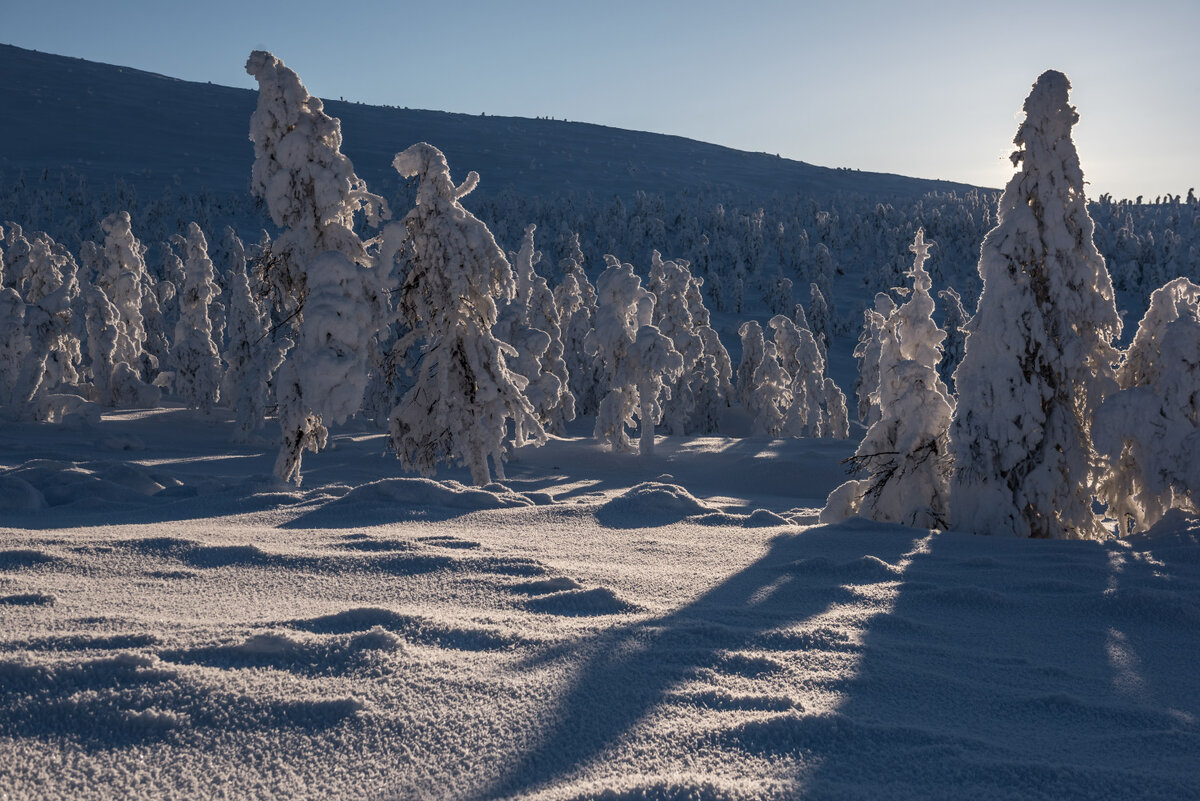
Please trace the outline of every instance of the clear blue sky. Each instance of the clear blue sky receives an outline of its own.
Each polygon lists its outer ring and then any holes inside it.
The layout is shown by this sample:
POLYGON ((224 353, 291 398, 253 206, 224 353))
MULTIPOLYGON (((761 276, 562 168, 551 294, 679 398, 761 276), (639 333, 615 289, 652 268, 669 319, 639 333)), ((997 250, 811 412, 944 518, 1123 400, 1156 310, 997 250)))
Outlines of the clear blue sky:
POLYGON ((372 103, 495 115, 546 116, 680 135, 746 150, 770 152, 818 164, 1001 186, 1012 172, 1007 159, 1022 102, 1036 76, 1050 67, 1070 76, 1081 119, 1075 135, 1091 197, 1107 191, 1118 197, 1185 192, 1200 183, 1196 130, 1200 115, 1200 71, 1197 67, 1200 3, 1193 0, 1058 2, 787 2, 780 0, 665 2, 623 0, 354 2, 343 13, 331 2, 231 2, 4 0, 0 42, 143 69, 181 78, 252 88, 243 66, 250 49, 269 49, 296 70, 313 94, 372 103))

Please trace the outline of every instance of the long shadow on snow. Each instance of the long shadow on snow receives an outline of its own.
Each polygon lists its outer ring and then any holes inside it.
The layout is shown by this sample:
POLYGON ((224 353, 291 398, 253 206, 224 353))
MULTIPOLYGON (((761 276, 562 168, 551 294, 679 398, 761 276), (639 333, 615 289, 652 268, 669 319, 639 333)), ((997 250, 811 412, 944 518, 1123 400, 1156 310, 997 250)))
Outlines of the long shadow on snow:
POLYGON ((808 717, 786 714, 744 723, 728 733, 723 745, 762 757, 792 759, 817 767, 799 778, 797 793, 817 798, 880 795, 902 798, 1018 797, 1058 799, 1200 797, 1200 776, 1195 769, 1195 755, 1200 749, 1200 682, 1195 671, 1194 630, 1200 619, 1193 582, 1190 602, 1163 590, 1163 570, 1133 558, 1123 543, 1011 540, 948 532, 932 537, 928 552, 913 557, 889 614, 874 617, 866 629, 857 671, 834 688, 847 699, 832 715, 808 717))
MULTIPOLYGON (((788 641, 788 635, 772 632, 817 616, 835 604, 855 599, 844 586, 843 568, 857 574, 856 583, 873 580, 866 573, 881 560, 894 565, 919 539, 914 531, 884 526, 863 531, 825 527, 776 537, 763 557, 672 614, 608 631, 583 644, 576 643, 542 655, 538 660, 577 659, 580 651, 587 655, 556 707, 542 717, 555 723, 538 734, 534 745, 475 798, 517 796, 545 786, 602 753, 665 700, 673 687, 706 669, 760 677, 780 667, 767 658, 737 653, 741 649, 772 648, 788 641)), ((874 580, 895 577, 880 574, 874 580)))

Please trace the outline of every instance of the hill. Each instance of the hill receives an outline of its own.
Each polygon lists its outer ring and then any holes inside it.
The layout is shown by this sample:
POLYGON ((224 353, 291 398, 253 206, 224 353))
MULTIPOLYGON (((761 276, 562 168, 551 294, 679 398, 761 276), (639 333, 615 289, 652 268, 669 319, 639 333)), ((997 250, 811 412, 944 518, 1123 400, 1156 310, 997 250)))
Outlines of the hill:
MULTIPOLYGON (((919 196, 932 191, 965 191, 966 185, 885 174, 821 167, 764 153, 749 153, 683 138, 575 122, 487 116, 373 106, 330 100, 325 109, 342 120, 345 150, 369 185, 385 188, 398 180, 390 165, 394 154, 416 141, 428 141, 443 149, 456 173, 474 169, 482 174, 481 192, 510 191, 522 194, 571 191, 630 196, 639 190, 666 194, 705 190, 742 198, 792 192, 817 197, 854 192, 882 196, 919 196)), ((122 177, 139 189, 156 192, 167 186, 220 193, 246 190, 253 153, 248 137, 248 120, 257 99, 254 91, 179 80, 138 70, 0 45, 0 107, 5 108, 5 125, 0 126, 0 168, 6 172, 72 169, 97 183, 122 177)))

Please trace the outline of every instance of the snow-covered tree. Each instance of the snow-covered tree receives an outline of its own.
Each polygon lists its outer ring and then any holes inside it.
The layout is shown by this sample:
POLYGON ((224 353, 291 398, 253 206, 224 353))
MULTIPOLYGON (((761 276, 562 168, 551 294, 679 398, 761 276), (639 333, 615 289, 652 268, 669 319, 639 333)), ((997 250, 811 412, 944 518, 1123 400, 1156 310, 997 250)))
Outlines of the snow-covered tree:
POLYGON ((206 414, 210 412, 218 400, 222 375, 220 357, 212 336, 212 327, 209 315, 209 306, 219 292, 214 279, 214 266, 208 254, 206 238, 197 224, 193 222, 188 225, 186 238, 187 256, 183 283, 179 293, 180 318, 176 326, 173 352, 176 370, 175 385, 176 391, 185 404, 206 414))
POLYGON ((1154 525, 1169 508, 1195 509, 1200 495, 1200 358, 1200 286, 1181 276, 1157 289, 1117 372, 1121 390, 1106 398, 1097 411, 1093 431, 1096 448, 1108 460, 1108 472, 1101 485, 1101 498, 1108 506, 1108 514, 1117 520, 1121 534, 1144 530, 1154 525))
POLYGON ((359 409, 367 378, 367 346, 382 320, 383 288, 364 246, 354 230, 354 214, 365 210, 369 223, 378 224, 383 200, 369 193, 341 148, 340 121, 324 113, 322 101, 309 95, 296 73, 267 51, 253 51, 245 67, 259 84, 258 104, 250 120, 250 137, 256 149, 251 181, 253 195, 264 200, 275 224, 286 230, 273 241, 268 279, 276 294, 276 303, 296 321, 295 345, 276 374, 275 386, 284 441, 274 469, 278 478, 299 482, 303 450, 318 451, 327 441, 326 423, 340 423, 359 409))
POLYGON ((229 278, 230 303, 227 316, 229 335, 224 358, 227 365, 221 384, 221 399, 235 412, 235 441, 247 441, 263 426, 270 399, 270 379, 282 362, 284 350, 268 339, 268 317, 252 291, 247 277, 245 256, 241 241, 235 236, 231 246, 232 269, 229 278))
POLYGON ((145 248, 132 232, 130 214, 124 210, 110 215, 100 222, 105 235, 105 269, 96 279, 96 285, 101 288, 118 313, 118 332, 115 362, 125 362, 142 380, 151 380, 151 374, 158 366, 153 358, 144 349, 146 337, 142 307, 142 293, 146 281, 145 248))
POLYGON ((881 419, 869 428, 853 458, 854 465, 868 477, 846 482, 831 493, 821 517, 822 522, 835 522, 856 514, 878 521, 927 528, 948 526, 949 496, 948 430, 953 409, 949 394, 937 372, 944 332, 934 324, 930 277, 924 266, 930 248, 921 229, 910 249, 916 254, 910 273, 913 288, 909 298, 889 315, 882 330, 879 370, 881 419))
POLYGON ((559 266, 564 278, 554 291, 556 306, 559 310, 564 352, 568 375, 568 386, 575 400, 576 412, 580 414, 594 414, 599 407, 600 377, 597 373, 594 359, 588 355, 584 347, 585 339, 593 327, 597 304, 595 287, 590 283, 582 266, 582 253, 578 248, 578 235, 574 234, 572 255, 560 261, 559 266))
POLYGON ((534 249, 535 225, 529 224, 526 228, 520 252, 511 255, 516 287, 515 298, 500 313, 495 330, 497 337, 517 349, 517 355, 509 364, 509 368, 527 378, 525 393, 543 426, 556 435, 565 435, 565 424, 575 417, 574 397, 570 392, 558 311, 554 298, 545 281, 534 269, 541 258, 541 252, 534 249))
POLYGON ((34 238, 28 257, 24 283, 27 292, 24 319, 28 350, 13 389, 14 410, 18 415, 35 418, 39 415, 34 398, 49 393, 51 377, 47 372, 47 362, 60 339, 70 333, 70 307, 65 283, 57 261, 53 256, 46 238, 34 238))
POLYGON ((29 349, 29 341, 25 331, 25 303, 16 290, 3 284, 3 273, 0 269, 0 404, 8 402, 14 388, 18 387, 18 380, 29 349))
POLYGON ((877 293, 874 300, 876 308, 864 310, 864 322, 861 334, 853 354, 857 358, 858 374, 856 386, 857 412, 859 421, 871 426, 880 419, 880 410, 878 394, 880 382, 879 363, 882 346, 883 330, 887 320, 895 308, 895 303, 887 293, 877 293))
POLYGON ((755 375, 765 356, 766 351, 764 335, 761 325, 756 321, 751 320, 743 323, 739 328, 742 352, 737 371, 737 382, 735 388, 737 399, 744 408, 749 409, 755 388, 755 375))
POLYGON ((809 327, 813 334, 821 350, 823 358, 827 358, 827 352, 832 343, 833 333, 833 323, 832 314, 825 295, 816 282, 810 284, 810 302, 808 310, 809 327))
POLYGON ((1122 330, 1110 277, 1092 238, 1094 227, 1086 206, 1083 176, 1070 130, 1079 117, 1068 101, 1069 83, 1064 74, 1048 70, 1038 79, 1024 106, 1026 117, 1016 133, 1013 163, 1020 167, 1000 198, 996 226, 985 236, 978 268, 984 284, 976 313, 969 324, 964 358, 955 375, 959 401, 952 431, 955 471, 952 483, 952 524, 957 528, 985 533, 1054 538, 1097 538, 1106 533, 1091 505, 1098 471, 1091 433, 1093 412, 1115 383, 1113 341, 1122 330))
POLYGON ((639 305, 644 317, 647 301, 652 314, 653 296, 641 286, 641 279, 634 273, 632 265, 621 262, 613 255, 605 255, 606 269, 597 280, 597 307, 593 329, 585 339, 584 349, 593 359, 603 393, 594 428, 594 437, 610 444, 614 451, 632 450, 632 444, 625 431, 625 427, 633 424, 633 417, 638 411, 637 393, 626 381, 627 372, 625 367, 640 326, 639 305))
POLYGON ((969 319, 962 304, 961 295, 952 287, 948 287, 938 292, 938 297, 942 299, 945 311, 944 328, 946 335, 943 350, 943 356, 938 368, 940 377, 949 386, 953 387, 953 374, 963 358, 967 324, 969 319))
POLYGON ((753 390, 750 394, 747 409, 753 417, 753 429, 756 434, 778 437, 785 432, 789 410, 792 404, 791 377, 781 366, 773 343, 765 343, 763 357, 756 369, 752 379, 753 390))
POLYGON ((670 340, 682 359, 682 368, 669 386, 669 392, 662 405, 662 419, 671 435, 681 435, 692 432, 693 416, 697 403, 696 395, 701 390, 700 381, 703 376, 698 370, 704 353, 704 343, 699 334, 691 311, 694 300, 689 297, 694 281, 686 262, 663 260, 659 251, 653 250, 648 289, 656 298, 653 321, 657 329, 670 340))
POLYGON ((638 330, 627 360, 624 364, 626 387, 635 390, 637 399, 637 412, 640 428, 639 454, 643 456, 652 455, 654 448, 654 428, 663 416, 663 401, 669 399, 672 388, 684 371, 684 358, 674 346, 671 339, 663 334, 654 325, 643 325, 638 330))
POLYGON ((396 156, 394 166, 404 178, 419 177, 416 204, 400 224, 390 223, 384 237, 394 236, 401 225, 407 234, 407 270, 398 306, 401 321, 411 329, 402 343, 420 340, 422 356, 417 380, 391 416, 390 443, 405 466, 431 476, 439 463, 453 460, 470 468, 473 483, 490 484, 489 456, 499 478, 503 476, 504 442, 508 419, 514 420, 516 446, 543 442, 546 436, 524 392, 525 378, 508 369, 507 360, 516 354, 513 348, 495 337, 491 330, 497 319, 497 300, 511 301, 517 292, 511 266, 486 226, 458 202, 478 185, 478 173, 470 172, 462 185, 454 186, 444 154, 432 145, 419 142, 396 156))
POLYGON ((826 415, 824 410, 825 390, 825 362, 813 334, 806 328, 800 328, 789 318, 781 314, 772 318, 767 325, 774 331, 773 339, 782 369, 790 376, 789 393, 790 400, 786 410, 783 431, 793 436, 817 437, 826 436, 826 415))
POLYGON ((92 400, 105 406, 116 406, 113 390, 113 377, 116 364, 120 332, 118 312, 99 285, 93 285, 86 292, 86 312, 87 344, 93 381, 92 400))

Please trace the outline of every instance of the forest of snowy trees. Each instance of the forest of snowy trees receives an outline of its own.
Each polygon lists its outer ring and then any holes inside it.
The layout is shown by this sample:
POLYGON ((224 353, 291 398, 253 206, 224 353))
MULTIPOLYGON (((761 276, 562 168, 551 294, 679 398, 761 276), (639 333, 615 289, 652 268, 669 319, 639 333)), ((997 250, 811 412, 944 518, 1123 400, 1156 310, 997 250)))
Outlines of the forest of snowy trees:
POLYGON ((107 409, 178 403, 207 414, 227 408, 240 440, 268 445, 270 416, 280 425, 276 477, 299 483, 304 452, 326 447, 328 428, 356 415, 377 425, 406 469, 432 476, 442 464, 465 465, 478 486, 502 479, 511 450, 566 434, 569 423, 588 418, 594 438, 615 450, 652 454, 656 435, 729 434, 732 420, 759 436, 844 438, 866 430, 850 466, 859 474, 833 492, 821 517, 831 522, 855 515, 920 527, 1057 538, 1095 538, 1145 529, 1200 489, 1193 441, 1200 421, 1200 203, 1195 196, 1088 203, 1070 129, 1077 119, 1063 74, 1047 71, 1033 86, 1015 142, 1015 175, 999 198, 985 192, 897 200, 781 198, 750 212, 714 197, 483 196, 469 209, 464 200, 487 180, 472 171, 457 185, 445 156, 433 143, 399 143, 393 166, 405 184, 389 199, 371 192, 342 151, 341 125, 278 58, 257 50, 246 65, 259 84, 259 102, 249 125, 255 158, 247 197, 178 196, 146 201, 126 186, 100 192, 69 175, 19 176, 0 207, 2 266, 0 364, 9 418, 85 426, 107 409), (855 339, 858 374, 852 405, 828 371, 834 354, 855 339), (1145 317, 1123 352, 1120 307, 1145 317))

